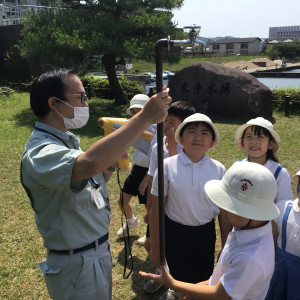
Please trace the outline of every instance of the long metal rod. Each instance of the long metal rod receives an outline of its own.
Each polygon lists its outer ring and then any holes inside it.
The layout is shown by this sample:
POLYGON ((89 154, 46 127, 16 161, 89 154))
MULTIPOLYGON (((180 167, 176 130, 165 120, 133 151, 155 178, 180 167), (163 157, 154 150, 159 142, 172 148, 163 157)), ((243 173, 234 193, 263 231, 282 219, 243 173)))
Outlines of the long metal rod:
MULTIPOLYGON (((159 123, 157 126, 157 147, 158 177, 158 190, 159 212, 159 241, 160 257, 160 261, 161 265, 165 265, 165 231, 164 208, 164 177, 163 154, 163 123, 159 123)), ((163 85, 162 66, 163 48, 169 47, 167 40, 160 40, 155 44, 156 64, 156 87, 157 93, 162 91, 163 85)))

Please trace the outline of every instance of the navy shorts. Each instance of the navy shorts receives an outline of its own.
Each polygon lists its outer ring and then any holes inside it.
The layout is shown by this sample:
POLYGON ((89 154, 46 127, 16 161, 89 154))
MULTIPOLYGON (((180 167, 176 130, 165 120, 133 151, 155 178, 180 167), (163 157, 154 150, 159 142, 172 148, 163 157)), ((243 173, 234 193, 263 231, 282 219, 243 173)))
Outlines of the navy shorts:
POLYGON ((166 257, 171 275, 178 280, 191 283, 195 283, 209 279, 213 271, 214 265, 214 258, 216 237, 214 220, 201 226, 190 226, 181 224, 174 221, 165 215, 165 247, 166 257))
POLYGON ((134 196, 138 196, 139 202, 141 204, 146 204, 147 200, 147 190, 146 188, 145 193, 146 194, 142 195, 139 192, 139 186, 142 181, 147 173, 148 172, 148 168, 142 167, 137 165, 133 165, 131 172, 127 178, 126 179, 123 186, 123 192, 130 195, 134 196))

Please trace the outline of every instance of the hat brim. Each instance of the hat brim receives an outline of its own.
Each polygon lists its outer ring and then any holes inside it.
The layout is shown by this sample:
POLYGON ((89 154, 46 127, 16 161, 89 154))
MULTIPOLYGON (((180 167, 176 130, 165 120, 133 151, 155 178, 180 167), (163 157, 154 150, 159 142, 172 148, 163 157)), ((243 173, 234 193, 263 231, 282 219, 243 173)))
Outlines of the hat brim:
POLYGON ((300 171, 297 172, 297 173, 293 175, 292 180, 294 180, 298 177, 300 177, 300 171))
POLYGON ((211 180, 206 183, 204 187, 205 191, 212 202, 216 204, 220 208, 239 216, 255 220, 265 221, 274 219, 279 216, 279 211, 275 204, 270 205, 270 203, 265 204, 259 199, 251 199, 251 201, 242 201, 237 198, 238 194, 234 195, 234 192, 225 186, 221 180, 211 180), (257 203, 257 205, 254 204, 257 203))
POLYGON ((215 138, 214 143, 210 149, 211 149, 217 146, 219 142, 219 133, 216 126, 211 122, 210 122, 203 120, 193 120, 186 122, 182 122, 177 128, 175 132, 175 139, 178 144, 182 146, 183 146, 180 141, 180 137, 179 139, 181 129, 187 124, 190 123, 197 122, 201 122, 209 124, 212 128, 215 134, 215 138))
POLYGON ((268 130, 274 139, 275 141, 274 147, 272 149, 273 152, 275 152, 279 149, 280 145, 280 138, 278 134, 275 131, 268 128, 260 124, 242 124, 237 130, 235 134, 235 140, 240 149, 244 150, 241 144, 242 142, 242 137, 244 132, 248 127, 255 126, 259 126, 264 128, 268 130))
POLYGON ((132 116, 132 114, 131 109, 134 108, 141 108, 142 110, 143 106, 144 105, 139 104, 135 104, 133 105, 128 108, 127 109, 126 111, 127 115, 132 116))

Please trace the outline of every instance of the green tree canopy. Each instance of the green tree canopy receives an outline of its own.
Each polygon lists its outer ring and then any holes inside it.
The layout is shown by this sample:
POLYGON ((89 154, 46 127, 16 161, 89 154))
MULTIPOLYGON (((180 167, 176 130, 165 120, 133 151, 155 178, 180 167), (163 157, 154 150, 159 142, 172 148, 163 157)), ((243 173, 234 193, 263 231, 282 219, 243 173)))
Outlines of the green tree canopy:
POLYGON ((184 0, 157 0, 153 1, 133 0, 121 0, 117 1, 107 0, 102 1, 88 0, 84 1, 76 0, 72 1, 66 0, 59 0, 60 9, 53 11, 46 11, 29 15, 24 22, 24 28, 21 33, 22 39, 20 44, 22 57, 36 59, 45 64, 49 64, 53 66, 60 66, 71 67, 80 72, 91 66, 99 57, 105 67, 112 91, 118 104, 123 104, 127 102, 119 85, 115 70, 115 66, 119 63, 124 63, 134 58, 142 58, 148 60, 154 60, 154 48, 156 41, 169 35, 173 38, 178 38, 179 33, 176 29, 176 25, 171 21, 173 14, 167 10, 182 6, 184 0))
POLYGON ((281 58, 281 59, 285 58, 294 59, 298 60, 300 57, 300 41, 296 41, 294 42, 284 42, 276 44, 274 44, 274 46, 266 52, 268 56, 272 59, 281 58))

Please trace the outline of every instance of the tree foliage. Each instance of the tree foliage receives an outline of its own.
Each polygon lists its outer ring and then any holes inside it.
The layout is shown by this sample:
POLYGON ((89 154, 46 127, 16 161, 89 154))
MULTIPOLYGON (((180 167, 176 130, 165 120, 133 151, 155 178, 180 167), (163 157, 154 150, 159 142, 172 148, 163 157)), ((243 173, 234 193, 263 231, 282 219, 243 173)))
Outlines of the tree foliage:
POLYGON ((117 1, 107 0, 96 1, 92 0, 61 0, 56 2, 61 8, 54 11, 46 11, 29 15, 24 22, 24 28, 22 32, 21 53, 23 57, 37 59, 43 63, 55 66, 62 66, 71 67, 78 71, 84 71, 96 63, 100 57, 105 69, 117 103, 127 103, 116 78, 115 66, 119 63, 123 64, 134 58, 140 58, 153 61, 155 56, 154 47, 156 41, 169 35, 173 38, 178 38, 178 32, 175 24, 171 21, 173 14, 167 10, 180 7, 184 0, 121 0, 117 1))
POLYGON ((294 41, 296 42, 280 43, 276 44, 270 49, 266 52, 268 56, 272 59, 281 58, 281 59, 286 58, 299 60, 300 56, 300 41, 294 41))

